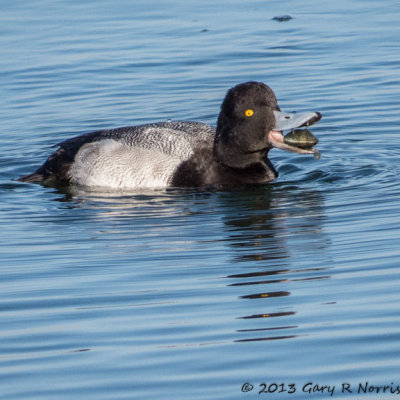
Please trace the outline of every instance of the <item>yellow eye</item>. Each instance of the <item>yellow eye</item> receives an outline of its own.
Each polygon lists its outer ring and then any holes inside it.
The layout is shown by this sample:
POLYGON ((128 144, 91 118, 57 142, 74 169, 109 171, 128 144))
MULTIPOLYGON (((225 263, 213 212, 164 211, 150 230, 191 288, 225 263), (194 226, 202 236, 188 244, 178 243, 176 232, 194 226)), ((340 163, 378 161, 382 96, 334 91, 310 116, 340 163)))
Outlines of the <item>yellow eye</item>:
POLYGON ((245 111, 245 115, 246 117, 250 117, 254 115, 254 111, 252 109, 248 109, 245 111))

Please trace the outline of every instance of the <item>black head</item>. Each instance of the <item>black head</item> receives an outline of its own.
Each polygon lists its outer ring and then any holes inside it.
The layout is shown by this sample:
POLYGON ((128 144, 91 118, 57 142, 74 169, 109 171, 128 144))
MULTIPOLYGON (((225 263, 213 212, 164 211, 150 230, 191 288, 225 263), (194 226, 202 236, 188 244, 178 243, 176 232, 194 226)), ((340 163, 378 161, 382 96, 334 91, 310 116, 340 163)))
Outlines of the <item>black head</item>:
POLYGON ((214 155, 218 161, 227 166, 235 168, 245 168, 252 164, 259 162, 266 157, 267 152, 271 147, 268 140, 268 135, 275 125, 275 119, 273 111, 279 109, 275 95, 271 88, 262 83, 256 82, 248 82, 237 85, 228 91, 222 105, 218 120, 215 140, 214 145, 214 155))

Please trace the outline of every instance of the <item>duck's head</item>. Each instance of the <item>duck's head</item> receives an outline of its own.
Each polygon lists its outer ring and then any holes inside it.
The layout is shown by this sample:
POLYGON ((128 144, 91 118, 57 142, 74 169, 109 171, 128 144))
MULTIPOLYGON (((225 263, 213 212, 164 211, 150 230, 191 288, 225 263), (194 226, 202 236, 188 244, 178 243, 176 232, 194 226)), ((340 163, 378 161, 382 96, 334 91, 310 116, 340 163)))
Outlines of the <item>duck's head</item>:
POLYGON ((289 151, 306 154, 312 154, 317 151, 313 149, 304 149, 285 143, 283 134, 283 130, 291 130, 301 126, 308 126, 318 121, 323 116, 317 112, 294 113, 290 114, 281 112, 275 95, 271 88, 263 83, 257 82, 248 82, 237 85, 228 91, 222 105, 218 120, 214 146, 214 153, 216 158, 221 164, 233 168, 246 168, 255 163, 266 160, 269 150, 274 147, 289 151))

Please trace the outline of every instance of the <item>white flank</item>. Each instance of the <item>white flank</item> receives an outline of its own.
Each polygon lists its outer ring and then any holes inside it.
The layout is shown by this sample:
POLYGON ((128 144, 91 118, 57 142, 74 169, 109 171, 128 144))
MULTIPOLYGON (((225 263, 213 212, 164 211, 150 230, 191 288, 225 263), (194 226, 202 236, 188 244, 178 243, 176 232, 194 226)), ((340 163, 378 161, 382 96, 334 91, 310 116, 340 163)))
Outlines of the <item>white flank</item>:
POLYGON ((105 139, 100 141, 85 144, 78 152, 75 158, 75 161, 71 167, 70 172, 71 183, 86 186, 94 186, 114 188, 134 188, 147 187, 151 188, 168 186, 171 177, 175 169, 183 160, 176 156, 168 155, 157 149, 146 149, 138 147, 133 147, 125 145, 112 139, 105 139))

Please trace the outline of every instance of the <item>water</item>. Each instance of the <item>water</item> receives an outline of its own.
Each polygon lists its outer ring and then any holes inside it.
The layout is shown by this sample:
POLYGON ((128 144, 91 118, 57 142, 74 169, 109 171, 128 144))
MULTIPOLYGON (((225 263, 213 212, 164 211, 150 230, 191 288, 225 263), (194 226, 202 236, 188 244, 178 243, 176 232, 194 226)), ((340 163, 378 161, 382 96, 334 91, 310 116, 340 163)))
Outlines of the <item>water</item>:
POLYGON ((259 1, 148 2, 119 0, 90 2, 38 0, 1 3, 0 116, 3 125, 0 152, 1 229, 0 304, 0 399, 245 399, 264 398, 323 399, 332 396, 320 386, 331 385, 334 399, 396 398, 396 393, 363 392, 366 381, 371 385, 391 385, 393 392, 399 383, 400 283, 399 125, 400 117, 399 3, 360 0, 263 2, 259 1), (214 125, 222 98, 229 87, 246 80, 261 80, 273 86, 283 111, 320 111, 325 117, 311 130, 320 140, 321 159, 273 150, 270 155, 281 176, 272 185, 220 192, 174 190, 140 191, 134 193, 61 191, 11 180, 38 167, 53 149, 51 145, 77 134, 98 129, 174 119, 197 120, 214 125), (272 18, 288 14, 294 18, 280 23, 272 18), (272 390, 282 384, 274 394, 256 394, 265 388, 272 390), (243 383, 253 384, 251 393, 242 392, 243 383))

